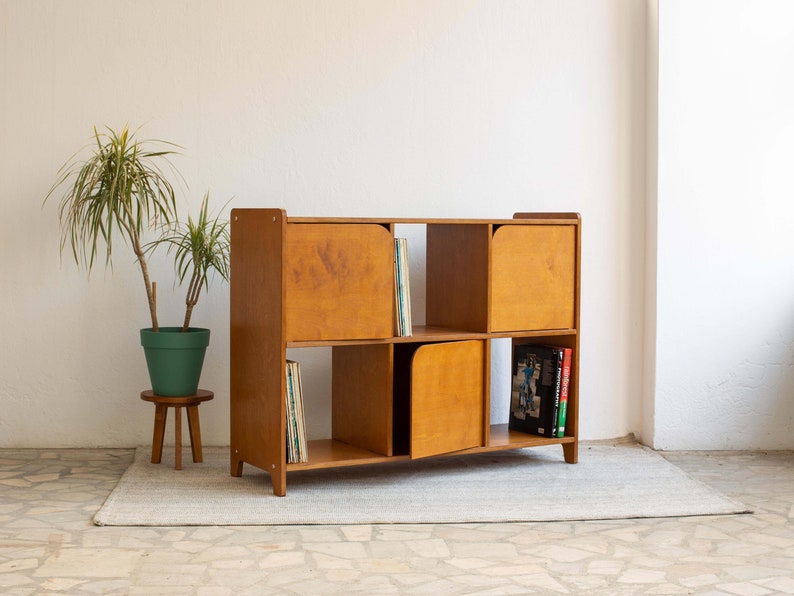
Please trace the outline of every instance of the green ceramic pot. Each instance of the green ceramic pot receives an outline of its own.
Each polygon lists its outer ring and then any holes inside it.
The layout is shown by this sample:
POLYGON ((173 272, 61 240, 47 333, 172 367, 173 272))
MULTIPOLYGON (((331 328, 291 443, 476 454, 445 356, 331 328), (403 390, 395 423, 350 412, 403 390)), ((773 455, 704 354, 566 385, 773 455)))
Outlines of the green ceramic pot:
POLYGON ((210 329, 192 327, 185 333, 181 332, 181 327, 161 327, 158 333, 149 328, 140 330, 141 342, 144 350, 153 392, 162 396, 188 396, 196 394, 198 387, 206 349, 209 344, 210 329))

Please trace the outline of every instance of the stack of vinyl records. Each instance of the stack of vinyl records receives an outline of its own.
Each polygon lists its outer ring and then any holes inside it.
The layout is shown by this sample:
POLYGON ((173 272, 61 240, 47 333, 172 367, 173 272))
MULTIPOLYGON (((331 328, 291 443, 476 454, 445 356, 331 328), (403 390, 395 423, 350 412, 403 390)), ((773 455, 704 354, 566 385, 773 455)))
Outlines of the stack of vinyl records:
POLYGON ((395 266, 396 288, 396 306, 397 310, 396 333, 399 336, 412 336, 410 291, 407 246, 407 238, 395 238, 395 266))
POLYGON ((287 463, 305 463, 308 459, 306 433, 299 362, 288 360, 286 364, 286 391, 287 463))

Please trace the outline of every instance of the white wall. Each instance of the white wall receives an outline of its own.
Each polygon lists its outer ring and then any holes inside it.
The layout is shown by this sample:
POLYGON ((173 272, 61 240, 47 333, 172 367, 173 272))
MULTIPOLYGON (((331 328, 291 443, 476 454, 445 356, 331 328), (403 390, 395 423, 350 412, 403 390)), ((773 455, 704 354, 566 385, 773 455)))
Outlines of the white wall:
MULTIPOLYGON (((630 0, 440 1, 216 1, 0 0, 0 235, 0 309, 3 325, 0 364, 0 447, 67 446, 130 446, 151 441, 152 408, 137 398, 148 381, 136 331, 148 323, 143 288, 131 256, 118 250, 114 272, 95 271, 89 282, 66 257, 61 266, 55 204, 40 207, 60 165, 90 138, 92 126, 142 125, 141 137, 168 139, 186 148, 176 162, 189 184, 182 205, 196 208, 205 189, 211 189, 216 208, 233 195, 233 206, 282 206, 292 215, 336 216, 509 217, 517 210, 581 211, 584 225, 580 427, 583 438, 615 437, 639 429, 642 362, 644 179, 644 98, 645 3, 630 0)), ((216 390, 216 400, 201 407, 204 444, 228 442, 228 287, 216 284, 198 304, 193 321, 214 331, 201 386, 216 390)), ((180 319, 182 292, 170 293, 172 273, 164 259, 152 264, 159 286, 161 323, 180 319)), ((304 367, 317 412, 322 413, 324 359, 309 355, 318 368, 304 367)), ((311 430, 316 435, 328 427, 319 422, 311 430)))
POLYGON ((794 447, 794 257, 792 227, 794 205, 794 3, 785 0, 659 0, 658 159, 657 205, 648 208, 658 216, 655 339, 649 334, 649 349, 655 352, 655 389, 653 446, 664 449, 769 449, 794 447))

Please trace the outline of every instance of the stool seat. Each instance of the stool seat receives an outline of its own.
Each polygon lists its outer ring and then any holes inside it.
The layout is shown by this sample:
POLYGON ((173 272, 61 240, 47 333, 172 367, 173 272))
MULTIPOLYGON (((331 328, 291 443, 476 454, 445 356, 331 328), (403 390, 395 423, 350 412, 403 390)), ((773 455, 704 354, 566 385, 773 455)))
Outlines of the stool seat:
POLYGON ((182 466, 181 447, 181 411, 183 407, 187 408, 188 425, 193 461, 199 463, 203 461, 198 408, 201 402, 212 400, 215 394, 211 391, 199 389, 195 395, 174 397, 157 395, 150 389, 141 392, 141 399, 155 404, 155 414, 151 462, 159 464, 161 460, 167 414, 168 407, 173 407, 175 411, 175 469, 181 470, 182 466))

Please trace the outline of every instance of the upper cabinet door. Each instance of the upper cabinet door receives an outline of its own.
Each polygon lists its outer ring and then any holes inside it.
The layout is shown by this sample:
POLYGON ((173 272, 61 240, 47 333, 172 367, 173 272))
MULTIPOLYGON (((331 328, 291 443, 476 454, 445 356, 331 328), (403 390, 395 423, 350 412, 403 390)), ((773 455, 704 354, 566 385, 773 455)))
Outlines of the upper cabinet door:
POLYGON ((576 227, 571 225, 502 225, 494 231, 492 243, 491 315, 490 331, 496 332, 526 330, 573 329, 575 325, 576 257, 576 227))
POLYGON ((388 338, 393 336, 394 282, 393 264, 394 246, 393 234, 385 227, 375 224, 300 224, 287 225, 284 275, 286 332, 287 341, 312 340, 388 338))

